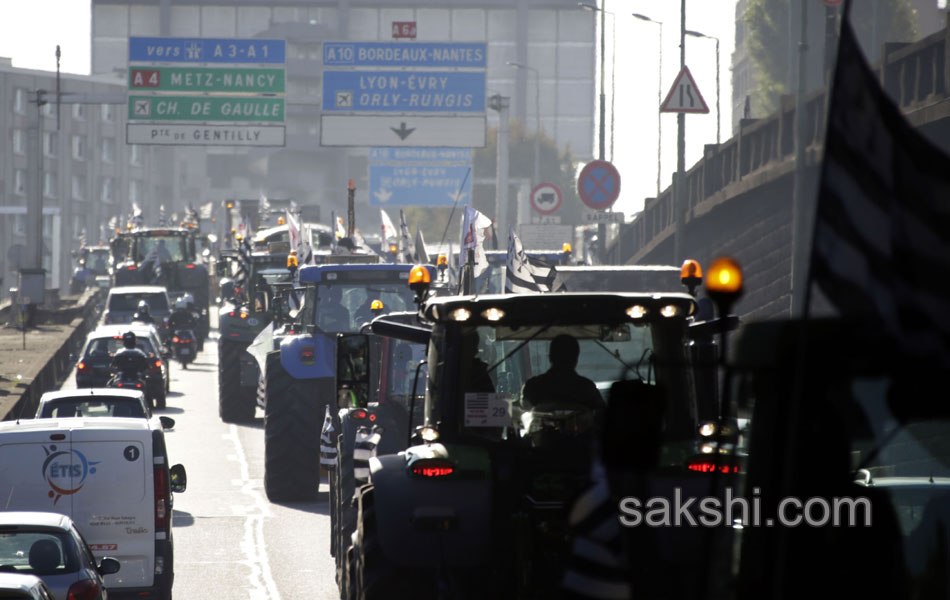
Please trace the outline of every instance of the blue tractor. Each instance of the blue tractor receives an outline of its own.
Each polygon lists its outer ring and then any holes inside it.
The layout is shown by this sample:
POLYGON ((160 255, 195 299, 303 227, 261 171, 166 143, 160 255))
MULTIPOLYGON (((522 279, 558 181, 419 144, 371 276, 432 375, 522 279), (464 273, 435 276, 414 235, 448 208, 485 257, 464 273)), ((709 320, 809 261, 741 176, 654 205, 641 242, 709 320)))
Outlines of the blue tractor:
MULTIPOLYGON (((275 350, 268 353, 265 368, 265 491, 270 501, 300 501, 316 499, 320 480, 320 432, 327 406, 340 407, 335 388, 337 334, 358 332, 363 325, 382 312, 411 310, 414 306, 412 293, 407 286, 411 264, 323 264, 300 267, 299 281, 305 288, 303 304, 296 316, 294 324, 285 335, 274 339, 275 350)), ((343 398, 342 403, 348 406, 349 398, 343 398)))

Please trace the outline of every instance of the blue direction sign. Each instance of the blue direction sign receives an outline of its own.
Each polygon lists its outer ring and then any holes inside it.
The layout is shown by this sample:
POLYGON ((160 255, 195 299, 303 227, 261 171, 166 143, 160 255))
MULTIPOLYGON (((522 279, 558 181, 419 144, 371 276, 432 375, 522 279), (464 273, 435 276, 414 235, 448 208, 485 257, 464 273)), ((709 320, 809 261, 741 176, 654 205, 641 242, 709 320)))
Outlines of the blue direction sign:
POLYGON ((168 63, 232 63, 255 64, 284 64, 286 55, 285 40, 232 39, 200 38, 141 37, 129 37, 129 62, 168 63))
POLYGON ((370 203, 377 206, 396 205, 415 205, 432 206, 453 205, 456 200, 456 193, 460 195, 459 204, 469 204, 471 197, 472 179, 470 166, 466 165, 411 164, 403 165, 374 165, 369 166, 370 203))
POLYGON ((482 69, 486 68, 486 43, 445 43, 365 42, 324 42, 323 47, 323 61, 325 66, 379 67, 477 68, 482 69))
POLYGON ((485 99, 486 81, 484 72, 435 71, 325 71, 323 81, 323 96, 322 109, 326 112, 426 112, 474 113, 485 111, 485 99))

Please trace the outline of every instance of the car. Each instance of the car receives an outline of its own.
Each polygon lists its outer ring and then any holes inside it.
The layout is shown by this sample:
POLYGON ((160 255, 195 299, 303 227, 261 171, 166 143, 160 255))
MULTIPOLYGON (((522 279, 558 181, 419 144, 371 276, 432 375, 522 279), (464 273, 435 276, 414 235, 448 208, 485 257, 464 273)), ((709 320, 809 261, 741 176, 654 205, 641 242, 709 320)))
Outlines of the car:
POLYGON ((56 600, 49 588, 41 579, 33 575, 13 573, 0 572, 0 597, 4 598, 34 600, 56 600))
MULTIPOLYGON (((19 574, 34 575, 42 580, 56 599, 79 598, 91 600, 106 600, 108 596, 103 576, 120 572, 120 562, 114 558, 106 557, 97 562, 89 546, 70 517, 61 513, 44 512, 10 511, 0 513, 0 571, 19 574)), ((20 581, 19 586, 27 591, 21 596, 27 598, 43 598, 42 595, 30 595, 26 592, 36 588, 34 582, 20 581)))
POLYGON ((136 325, 112 325, 100 326, 88 335, 85 345, 79 357, 76 372, 76 385, 81 388, 96 387, 105 387, 112 374, 112 363, 115 353, 122 348, 122 335, 130 330, 136 334, 136 346, 146 354, 149 360, 149 367, 144 374, 146 385, 145 393, 149 403, 160 409, 165 408, 166 395, 169 390, 169 362, 164 353, 164 347, 151 326, 134 324, 136 325))
MULTIPOLYGON (((174 577, 173 518, 174 494, 184 492, 187 484, 185 469, 181 464, 171 465, 163 431, 153 426, 153 421, 128 418, 60 418, 56 419, 27 419, 0 422, 0 492, 4 509, 16 511, 44 510, 68 516, 87 540, 92 554, 102 560, 106 555, 121 562, 121 572, 114 572, 104 560, 105 584, 111 595, 170 599, 174 577)), ((0 520, 0 536, 4 528, 0 520)))
POLYGON ((117 286, 110 289, 105 305, 105 309, 102 319, 102 324, 116 324, 131 323, 140 301, 144 300, 148 303, 150 314, 160 335, 163 340, 167 338, 167 322, 171 312, 171 304, 167 290, 164 286, 117 286))
POLYGON ((34 418, 103 417, 142 418, 156 421, 158 426, 163 429, 170 429, 174 427, 175 421, 169 417, 164 416, 158 417, 153 416, 150 405, 146 401, 143 391, 111 388, 85 388, 77 390, 59 391, 43 393, 34 418))

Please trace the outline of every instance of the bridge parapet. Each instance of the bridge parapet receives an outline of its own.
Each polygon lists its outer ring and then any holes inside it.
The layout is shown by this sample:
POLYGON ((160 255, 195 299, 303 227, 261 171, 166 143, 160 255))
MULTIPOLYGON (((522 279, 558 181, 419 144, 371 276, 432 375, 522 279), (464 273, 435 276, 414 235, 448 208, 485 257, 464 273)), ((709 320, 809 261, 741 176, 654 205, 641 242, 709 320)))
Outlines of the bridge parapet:
MULTIPOLYGON (((790 176, 795 167, 795 104, 793 96, 783 96, 778 110, 764 118, 743 120, 736 135, 719 145, 705 145, 703 156, 686 174, 686 232, 694 231, 706 215, 732 200, 790 176)), ((923 127, 940 120, 950 120, 950 100, 946 89, 950 80, 950 28, 946 28, 914 43, 888 43, 883 46, 882 60, 874 67, 884 87, 914 125, 923 127)), ((643 211, 630 223, 622 225, 619 237, 608 250, 609 261, 616 264, 647 264, 672 260, 671 243, 677 225, 671 185, 656 198, 646 198, 643 211)), ((825 89, 810 93, 806 99, 806 168, 819 165, 825 126, 825 89)), ((722 231, 719 247, 726 247, 731 238, 728 231, 722 231)), ((687 240, 685 247, 691 257, 700 258, 687 240)), ((947 149, 950 143, 948 139, 939 145, 947 149)))

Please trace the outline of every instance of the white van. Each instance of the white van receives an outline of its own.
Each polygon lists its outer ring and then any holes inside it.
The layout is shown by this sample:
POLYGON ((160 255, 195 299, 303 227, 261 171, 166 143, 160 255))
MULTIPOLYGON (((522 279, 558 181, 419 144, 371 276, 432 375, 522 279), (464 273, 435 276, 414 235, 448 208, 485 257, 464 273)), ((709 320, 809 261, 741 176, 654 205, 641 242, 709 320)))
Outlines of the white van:
POLYGON ((112 595, 133 595, 139 598, 170 599, 173 581, 172 492, 184 492, 186 484, 185 471, 181 464, 169 468, 163 431, 152 420, 114 417, 84 418, 76 417, 0 422, 0 509, 59 512, 70 516, 98 559, 107 555, 121 561, 119 573, 106 576, 105 585, 112 595))

